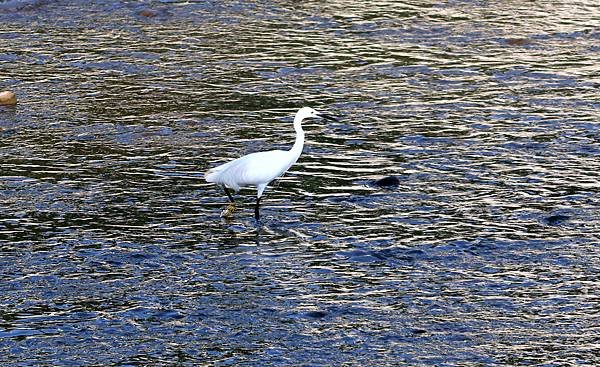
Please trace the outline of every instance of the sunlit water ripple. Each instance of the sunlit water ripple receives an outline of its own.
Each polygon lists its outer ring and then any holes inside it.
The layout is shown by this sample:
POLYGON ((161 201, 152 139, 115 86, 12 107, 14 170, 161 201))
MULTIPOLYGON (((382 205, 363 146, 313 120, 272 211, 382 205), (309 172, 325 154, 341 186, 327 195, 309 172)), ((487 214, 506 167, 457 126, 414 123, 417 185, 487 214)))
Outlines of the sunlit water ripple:
POLYGON ((600 188, 599 6, 593 1, 532 3, 460 1, 433 3, 313 1, 300 4, 264 2, 113 2, 43 1, 18 8, 0 7, 0 90, 15 90, 20 104, 0 110, 0 365, 124 365, 349 366, 385 365, 470 366, 497 365, 598 366, 598 331, 600 188), (218 217, 227 200, 221 190, 204 182, 203 172, 221 162, 254 151, 292 146, 292 114, 303 104, 338 114, 339 123, 306 123, 307 141, 302 158, 280 182, 266 190, 260 226, 252 218, 253 191, 239 194, 240 208, 230 222, 218 217), (398 178, 398 186, 383 188, 373 182, 390 174, 398 178))

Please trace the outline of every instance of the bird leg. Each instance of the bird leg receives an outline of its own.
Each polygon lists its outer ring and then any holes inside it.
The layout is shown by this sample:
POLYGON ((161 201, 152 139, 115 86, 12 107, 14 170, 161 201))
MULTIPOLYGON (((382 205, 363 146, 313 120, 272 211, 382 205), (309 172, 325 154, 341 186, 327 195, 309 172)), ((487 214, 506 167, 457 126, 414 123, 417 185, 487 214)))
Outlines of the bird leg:
POLYGON ((236 209, 235 202, 232 196, 227 187, 223 186, 224 190, 228 197, 230 202, 226 208, 222 210, 220 217, 230 218, 235 210, 236 209))
POLYGON ((232 196, 227 187, 223 186, 223 188, 228 197, 230 202, 233 203, 234 203, 234 200, 232 196))
POLYGON ((259 197, 257 197, 257 200, 255 206, 255 219, 258 221, 260 217, 259 209, 260 201, 261 198, 259 197))

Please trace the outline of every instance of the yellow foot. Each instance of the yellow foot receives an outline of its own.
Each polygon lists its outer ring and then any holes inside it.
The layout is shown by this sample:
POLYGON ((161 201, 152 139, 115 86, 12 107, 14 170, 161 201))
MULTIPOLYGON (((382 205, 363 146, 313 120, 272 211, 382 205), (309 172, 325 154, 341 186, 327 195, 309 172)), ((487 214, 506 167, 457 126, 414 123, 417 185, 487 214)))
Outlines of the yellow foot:
POLYGON ((221 213, 220 217, 231 218, 236 208, 235 203, 229 203, 229 204, 221 213))

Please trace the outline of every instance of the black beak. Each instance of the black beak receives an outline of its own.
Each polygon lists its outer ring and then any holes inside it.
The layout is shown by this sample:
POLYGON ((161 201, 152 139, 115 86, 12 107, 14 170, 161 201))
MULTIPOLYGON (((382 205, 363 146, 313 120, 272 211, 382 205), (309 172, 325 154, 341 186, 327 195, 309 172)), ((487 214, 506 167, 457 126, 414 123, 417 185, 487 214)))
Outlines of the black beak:
POLYGON ((339 120, 333 116, 328 114, 323 113, 319 113, 319 116, 325 119, 326 120, 338 122, 339 120))

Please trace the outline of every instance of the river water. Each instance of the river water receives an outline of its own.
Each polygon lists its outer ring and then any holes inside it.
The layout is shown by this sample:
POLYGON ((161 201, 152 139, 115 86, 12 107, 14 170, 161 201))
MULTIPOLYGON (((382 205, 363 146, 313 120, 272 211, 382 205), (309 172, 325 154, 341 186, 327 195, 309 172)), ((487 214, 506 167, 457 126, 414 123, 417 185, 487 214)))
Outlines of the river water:
POLYGON ((477 366, 492 365, 595 366, 599 364, 600 240, 600 97, 600 8, 596 1, 509 2, 505 1, 367 2, 334 0, 326 2, 256 1, 151 2, 111 1, 46 1, 0 10, 0 90, 14 90, 20 103, 13 107, 0 107, 0 365, 21 366, 393 366, 477 366), (287 175, 264 193, 261 223, 253 221, 254 190, 238 194, 239 209, 230 221, 218 217, 228 200, 221 190, 203 181, 204 171, 235 157, 259 150, 289 148, 294 140, 292 117, 301 105, 337 114, 340 122, 307 121, 305 153, 287 175), (395 175, 398 185, 379 188, 373 181, 395 175))

